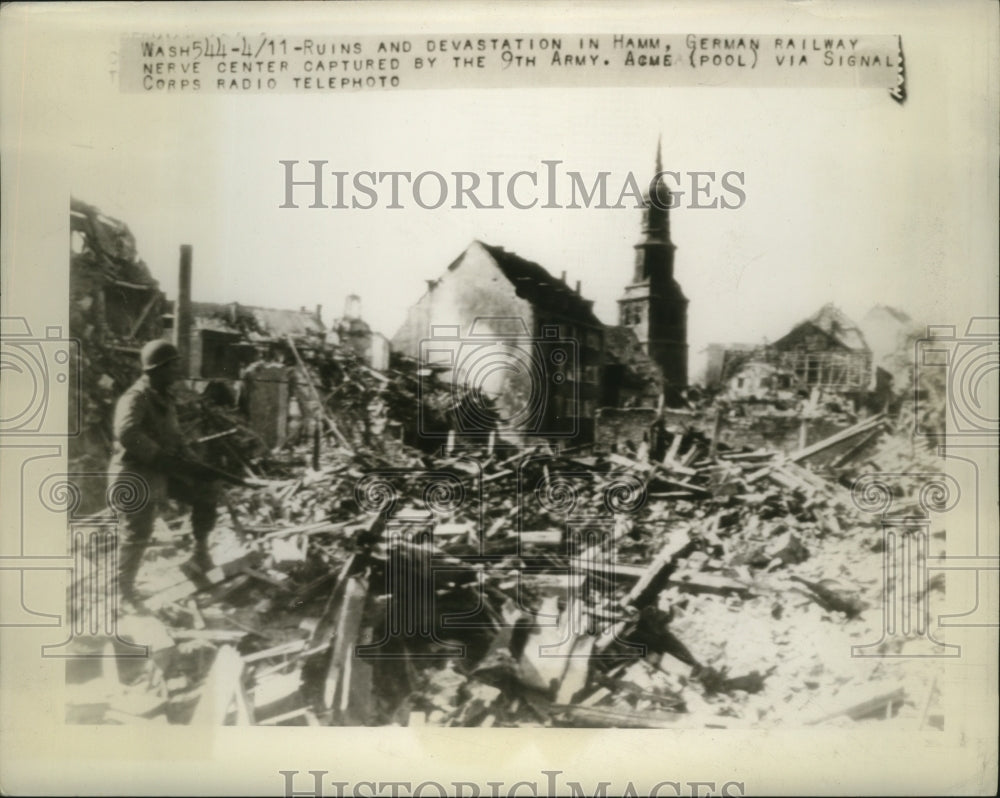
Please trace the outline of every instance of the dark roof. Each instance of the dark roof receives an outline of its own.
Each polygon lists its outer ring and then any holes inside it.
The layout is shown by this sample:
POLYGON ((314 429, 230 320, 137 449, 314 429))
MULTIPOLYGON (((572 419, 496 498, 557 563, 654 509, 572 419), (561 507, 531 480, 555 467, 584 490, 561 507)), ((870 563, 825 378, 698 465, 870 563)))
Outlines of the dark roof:
POLYGON ((261 330, 276 337, 283 337, 290 334, 294 337, 303 336, 309 333, 325 333, 325 327, 313 311, 305 310, 284 310, 240 305, 240 309, 248 311, 256 321, 261 330))
MULTIPOLYGON (((302 337, 311 332, 324 333, 325 329, 313 311, 276 309, 232 303, 199 302, 191 302, 193 315, 198 329, 207 329, 222 332, 241 332, 254 333, 258 336, 282 338, 288 335, 295 337, 302 337)), ((168 304, 169 312, 174 313, 175 303, 172 299, 168 304)))
POLYGON ((837 307, 832 303, 827 303, 817 313, 795 326, 792 331, 774 344, 779 347, 805 325, 810 325, 820 330, 835 342, 847 349, 855 351, 870 351, 863 334, 858 326, 837 307))
MULTIPOLYGON (((477 241, 491 256, 507 279, 515 287, 517 294, 538 308, 565 316, 579 322, 596 327, 603 326, 594 314, 592 308, 593 303, 579 295, 562 280, 555 278, 542 266, 505 250, 501 247, 493 246, 477 241)), ((459 261, 455 261, 449 268, 454 268, 459 261)))

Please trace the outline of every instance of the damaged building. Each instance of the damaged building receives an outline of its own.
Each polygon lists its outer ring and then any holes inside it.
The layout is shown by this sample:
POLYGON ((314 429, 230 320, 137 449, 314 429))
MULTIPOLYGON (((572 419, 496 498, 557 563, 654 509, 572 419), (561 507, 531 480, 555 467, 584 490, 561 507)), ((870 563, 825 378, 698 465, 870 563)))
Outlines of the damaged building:
POLYGON ((861 329, 832 303, 827 303, 817 313, 798 324, 772 346, 780 366, 793 372, 800 384, 811 390, 815 388, 847 395, 859 395, 867 390, 871 382, 872 366, 872 355, 861 329))
POLYGON ((365 363, 372 368, 381 371, 386 370, 389 366, 391 351, 390 343, 387 337, 376 331, 362 317, 360 296, 353 294, 346 296, 344 314, 332 323, 327 333, 327 341, 351 350, 365 363))
POLYGON ((393 349, 437 370, 442 380, 463 392, 485 394, 485 401, 495 406, 496 416, 515 432, 589 436, 599 399, 604 347, 604 326, 593 313, 592 303, 564 281, 555 278, 541 266, 498 247, 475 241, 450 265, 439 279, 428 281, 427 291, 408 312, 406 319, 391 341, 393 349))
POLYGON ((790 400, 798 396, 822 396, 847 398, 858 404, 874 386, 873 354, 860 327, 830 302, 812 316, 798 324, 771 345, 710 345, 706 382, 730 400, 790 400))
POLYGON ((72 198, 70 217, 71 242, 70 291, 71 308, 80 315, 70 321, 79 324, 83 332, 93 332, 124 345, 157 337, 163 332, 161 318, 164 295, 145 263, 138 258, 134 236, 123 222, 104 215, 97 208, 72 198))
MULTIPOLYGON (((192 380, 238 379, 241 369, 256 359, 259 352, 266 352, 269 345, 282 342, 290 336, 301 345, 321 341, 327 332, 321 318, 321 308, 292 310, 268 308, 237 303, 191 302, 188 378, 192 380)), ((172 336, 175 325, 176 302, 170 301, 164 319, 164 330, 172 336)))

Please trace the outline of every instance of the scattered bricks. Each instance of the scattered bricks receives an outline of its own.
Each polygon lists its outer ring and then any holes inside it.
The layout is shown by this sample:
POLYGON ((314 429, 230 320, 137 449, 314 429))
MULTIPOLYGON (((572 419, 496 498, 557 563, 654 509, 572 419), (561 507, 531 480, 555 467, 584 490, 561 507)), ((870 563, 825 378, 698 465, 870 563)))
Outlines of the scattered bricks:
MULTIPOLYGON (((876 559, 845 488, 857 471, 872 467, 865 458, 815 455, 794 459, 762 448, 735 450, 733 435, 715 440, 689 428, 697 421, 711 429, 713 416, 672 418, 660 441, 635 435, 658 420, 647 411, 606 415, 605 431, 617 439, 562 452, 541 443, 519 448, 499 437, 477 444, 457 439, 448 453, 367 436, 358 405, 375 384, 395 417, 405 422, 416 401, 404 373, 376 379, 338 352, 296 344, 300 376, 307 371, 313 387, 307 398, 329 432, 318 448, 308 436, 234 469, 267 475, 266 481, 226 489, 239 521, 213 535, 234 537, 214 572, 183 574, 167 549, 158 563, 152 611, 167 618, 173 601, 189 602, 171 617, 170 641, 178 641, 168 677, 170 722, 190 722, 197 700, 201 720, 270 725, 349 725, 399 723, 464 726, 564 725, 651 728, 704 727, 776 722, 788 714, 786 694, 800 690, 836 693, 830 664, 817 655, 787 656, 797 629, 824 620, 835 625, 861 624, 861 597, 824 578, 851 572, 844 550, 876 559), (540 505, 536 489, 571 473, 572 503, 540 505), (622 478, 636 483, 638 501, 611 506, 609 488, 622 478), (439 474, 453 493, 430 493, 427 474, 439 474), (369 489, 379 474, 390 474, 388 493, 369 489), (229 695, 215 696, 220 678, 234 685, 229 695), (377 649, 378 657, 358 656, 359 645, 377 649), (769 670, 777 660, 785 675, 780 680, 769 670), (335 380, 323 370, 332 364, 340 370, 335 380)), ((877 430, 872 461, 899 471, 921 453, 883 433, 879 421, 838 442, 850 447, 877 430)), ((220 445, 239 436, 228 423, 203 432, 205 446, 220 445)), ((899 703, 893 700, 838 716, 869 717, 899 703)), ((129 719, 97 701, 108 723, 129 719)))

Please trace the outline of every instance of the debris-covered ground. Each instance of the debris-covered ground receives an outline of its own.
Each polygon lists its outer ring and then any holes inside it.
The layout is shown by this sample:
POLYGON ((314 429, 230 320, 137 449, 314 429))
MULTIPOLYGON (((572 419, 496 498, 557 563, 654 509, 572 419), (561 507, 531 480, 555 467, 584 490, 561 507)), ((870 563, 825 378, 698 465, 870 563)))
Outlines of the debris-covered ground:
MULTIPOLYGON (((941 729, 938 660, 852 656, 864 652, 899 653, 903 637, 884 634, 883 535, 879 518, 858 508, 850 488, 863 473, 934 471, 934 458, 886 416, 870 417, 847 432, 792 455, 715 445, 691 425, 668 431, 666 454, 654 463, 643 450, 628 456, 582 448, 557 453, 543 444, 514 446, 499 439, 425 453, 384 433, 385 417, 407 402, 403 375, 374 377, 344 364, 359 400, 337 399, 353 411, 338 416, 336 399, 325 404, 323 432, 275 452, 231 445, 228 462, 213 461, 253 483, 229 488, 212 541, 215 569, 205 574, 189 569, 190 539, 180 513, 160 520, 137 584, 147 597, 139 611, 118 615, 116 636, 78 636, 79 652, 129 655, 146 645, 150 656, 82 659, 68 664, 68 721, 86 723, 674 727, 730 727, 878 723, 941 729), (371 424, 355 408, 389 408, 371 424)), ((201 437, 237 429, 207 443, 247 438, 237 416, 220 412, 201 437)), ((907 584, 899 579, 897 601, 916 601, 909 591, 942 591, 943 583, 907 584)), ((931 530, 929 556, 943 553, 944 530, 931 530)))

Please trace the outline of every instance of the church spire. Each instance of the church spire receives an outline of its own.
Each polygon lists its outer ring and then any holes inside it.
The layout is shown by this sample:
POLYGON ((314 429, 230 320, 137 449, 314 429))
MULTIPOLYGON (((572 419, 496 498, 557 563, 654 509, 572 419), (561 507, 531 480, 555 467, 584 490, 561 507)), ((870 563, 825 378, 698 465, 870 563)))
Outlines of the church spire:
POLYGON ((669 209, 672 205, 672 196, 668 186, 663 182, 662 149, 662 134, 658 138, 656 153, 655 171, 649 185, 649 190, 644 197, 645 205, 643 216, 643 231, 647 242, 669 242, 669 209))

